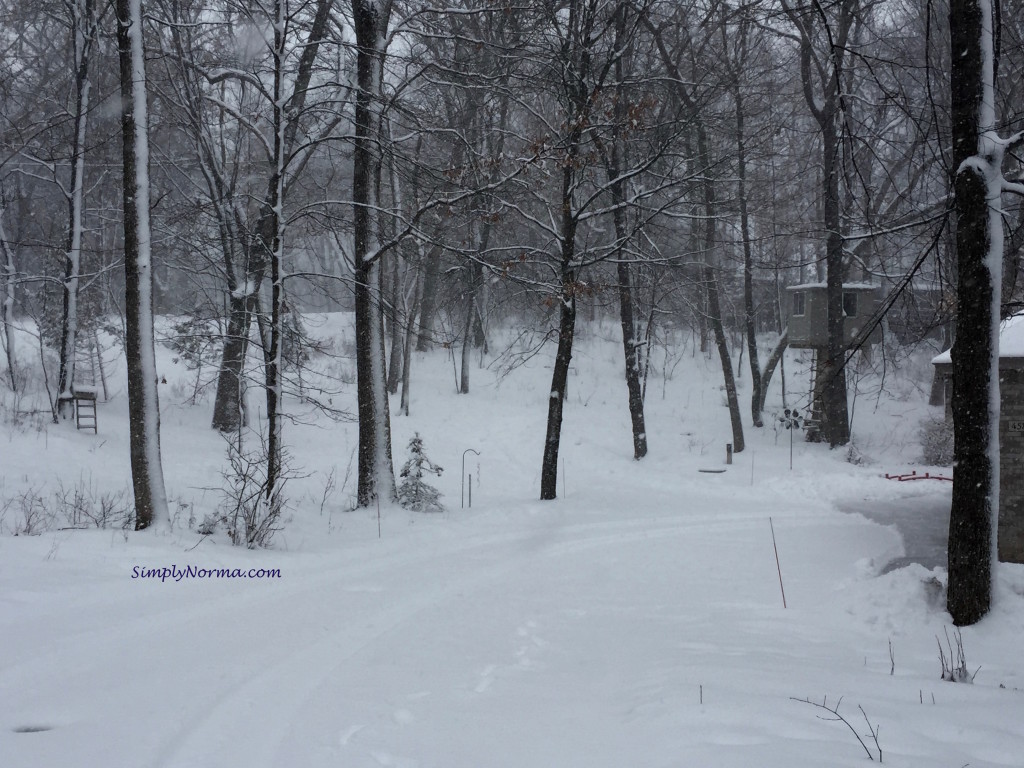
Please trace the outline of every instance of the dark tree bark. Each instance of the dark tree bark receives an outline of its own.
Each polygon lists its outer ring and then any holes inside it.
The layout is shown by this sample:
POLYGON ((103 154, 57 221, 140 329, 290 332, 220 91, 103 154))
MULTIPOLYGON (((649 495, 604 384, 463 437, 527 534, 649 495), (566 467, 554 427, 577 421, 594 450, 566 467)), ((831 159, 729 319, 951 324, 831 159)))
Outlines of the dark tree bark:
POLYGON ((117 0, 116 7, 122 113, 124 253, 126 281, 125 305, 126 355, 128 370, 128 395, 131 469, 136 513, 136 530, 167 526, 169 522, 160 454, 159 417, 154 342, 149 208, 148 145, 148 126, 141 7, 139 0, 117 0))
POLYGON ((751 409, 753 425, 758 428, 763 426, 761 411, 763 402, 760 365, 756 339, 756 318, 753 291, 753 261, 747 186, 747 148, 745 99, 743 89, 742 74, 748 61, 750 23, 747 18, 740 18, 734 39, 729 37, 728 6, 723 6, 723 17, 720 27, 726 66, 728 67, 730 84, 734 102, 737 198, 739 205, 741 235, 743 246, 743 304, 746 341, 752 388, 751 397, 751 409))
POLYGON ((949 579, 946 605, 957 626, 976 623, 988 612, 991 600, 991 572, 995 486, 992 444, 999 436, 993 433, 991 413, 999 404, 992 402, 993 354, 993 290, 997 287, 986 263, 992 245, 988 219, 987 183, 977 167, 963 164, 978 153, 980 113, 984 93, 982 4, 989 0, 951 0, 950 9, 952 56, 951 86, 952 92, 953 167, 959 169, 954 180, 958 277, 957 295, 956 342, 951 351, 954 385, 952 403, 954 430, 954 477, 948 548, 949 579))
MULTIPOLYGON (((648 449, 645 422, 643 394, 640 379, 639 342, 636 333, 630 264, 626 259, 623 250, 628 238, 626 222, 626 181, 622 178, 623 150, 621 132, 625 129, 627 104, 623 84, 623 57, 619 56, 615 63, 616 92, 613 133, 606 167, 613 207, 613 223, 618 247, 616 264, 620 322, 623 340, 627 402, 630 415, 635 461, 647 456, 648 449)), ((624 6, 619 9, 616 21, 616 48, 620 47, 625 37, 627 17, 624 6)))
POLYGON ((712 261, 714 250, 717 244, 715 223, 718 215, 714 181, 710 174, 711 158, 706 128, 701 120, 695 120, 694 127, 697 141, 698 157, 703 175, 702 188, 704 211, 703 278, 708 304, 708 320, 712 328, 722 368, 733 437, 733 451, 738 454, 744 450, 745 444, 736 384, 726 335, 724 329, 717 275, 712 261))
POLYGON ((421 305, 416 350, 421 352, 426 351, 430 348, 433 342, 433 328, 438 296, 441 253, 441 247, 434 247, 428 253, 425 261, 421 305))
POLYGON ((743 304, 747 347, 752 387, 751 402, 752 418, 754 427, 762 427, 762 407, 763 400, 761 375, 756 336, 756 317, 753 293, 753 262, 746 182, 746 157, 745 120, 743 95, 737 82, 735 89, 735 100, 737 143, 737 177, 740 212, 741 234, 743 242, 744 264, 743 304))
POLYGON ((254 307, 250 296, 239 296, 233 290, 228 297, 228 314, 226 331, 214 402, 212 427, 224 433, 233 433, 246 423, 244 403, 243 373, 244 363, 248 349, 248 340, 252 314, 254 307))
POLYGON ((357 503, 361 506, 369 506, 379 498, 389 502, 396 498, 391 446, 389 407, 386 386, 383 318, 381 297, 383 289, 376 219, 378 203, 375 192, 379 187, 382 160, 378 151, 381 127, 381 93, 384 44, 391 6, 368 0, 351 0, 357 48, 357 92, 355 108, 355 134, 353 144, 353 174, 356 352, 359 437, 357 503))
POLYGON ((844 63, 849 35, 859 12, 860 0, 840 0, 826 11, 822 6, 794 7, 784 0, 782 6, 797 30, 800 40, 801 81, 807 107, 818 126, 821 139, 822 189, 822 217, 825 234, 825 276, 827 300, 827 343, 822 363, 823 378, 818 382, 822 406, 822 433, 832 448, 849 443, 850 432, 846 383, 843 302, 842 288, 845 266, 842 231, 840 184, 843 168, 843 149, 841 141, 846 105, 842 87, 845 83, 844 63), (820 23, 826 43, 820 51, 814 40, 822 38, 815 31, 820 23))
MULTIPOLYGON (((716 244, 715 239, 716 203, 712 178, 705 173, 703 185, 705 216, 703 276, 708 299, 708 318, 713 330, 716 345, 722 367, 733 436, 733 451, 738 454, 744 450, 745 445, 737 391, 726 334, 723 325, 717 276, 714 268, 710 261, 716 244)), ((708 159, 706 134, 703 125, 698 123, 697 128, 700 157, 704 160, 708 159)))
POLYGON ((400 414, 409 416, 410 403, 411 355, 415 339, 417 325, 416 321, 422 298, 422 280, 419 276, 414 274, 415 278, 411 300, 406 319, 403 348, 402 373, 402 385, 400 405, 400 414))
POLYGON ((763 412, 768 389, 775 370, 779 364, 788 345, 788 329, 783 332, 771 353, 760 376, 761 384, 759 392, 760 400, 758 407, 759 412, 763 412))
POLYGON ((388 303, 390 310, 386 315, 388 319, 388 335, 390 339, 390 352, 387 373, 387 390, 389 394, 396 394, 402 378, 403 344, 403 329, 406 324, 401 317, 400 308, 400 260, 397 251, 391 254, 388 279, 389 287, 389 298, 388 303))
POLYGON ((470 390, 470 363, 473 325, 475 308, 473 296, 471 293, 467 300, 466 315, 466 319, 464 327, 461 357, 459 394, 468 394, 470 390))
MULTIPOLYGON (((701 312, 701 353, 706 351, 706 323, 710 324, 722 367, 733 436, 733 451, 738 453, 744 450, 745 444, 735 379, 722 319, 720 297, 717 279, 711 260, 716 244, 715 222, 718 215, 714 183, 711 173, 711 156, 706 128, 700 117, 696 102, 687 84, 691 80, 683 78, 674 57, 669 53, 660 31, 649 25, 649 29, 653 32, 659 55, 672 79, 676 96, 694 117, 693 131, 696 142, 696 161, 701 179, 701 189, 705 220, 704 224, 703 261, 701 268, 702 287, 706 301, 707 312, 701 312)), ((696 52, 690 48, 691 65, 696 65, 696 52)))
POLYGON ((822 370, 825 376, 821 379, 822 429, 825 438, 832 448, 848 444, 850 435, 845 364, 846 345, 844 335, 843 294, 843 244, 841 232, 841 213, 839 193, 840 163, 839 138, 834 119, 823 121, 822 131, 823 159, 825 177, 824 216, 826 231, 826 280, 828 344, 822 370))
POLYGON ((559 325, 557 350, 552 375, 541 476, 541 500, 552 500, 557 498, 557 472, 563 411, 574 340, 576 313, 576 271, 574 267, 577 221, 572 209, 571 197, 574 178, 572 163, 573 157, 569 156, 563 169, 562 195, 563 195, 560 268, 561 282, 561 293, 559 297, 559 325))
MULTIPOLYGON (((387 369, 387 390, 389 394, 396 394, 402 378, 404 328, 409 324, 401 312, 401 255, 397 248, 389 253, 388 288, 388 304, 385 316, 388 322, 388 335, 390 339, 390 354, 387 369)), ((401 192, 397 175, 394 150, 391 144, 390 125, 387 130, 388 162, 388 173, 392 207, 397 211, 402 211, 401 192)), ((387 239, 394 239, 397 233, 396 219, 392 217, 387 228, 387 239)), ((384 222, 380 222, 380 230, 384 231, 384 222)), ((385 239, 382 234, 381 241, 385 239)))
POLYGON ((257 233, 265 238, 260 243, 260 250, 268 258, 271 276, 271 318, 268 344, 264 343, 265 373, 265 389, 268 429, 267 452, 267 469, 265 495, 268 500, 275 498, 282 461, 282 420, 280 414, 284 300, 282 238, 280 208, 283 196, 283 178, 285 161, 284 132, 284 99, 285 15, 284 0, 275 0, 275 11, 273 95, 272 125, 274 130, 271 185, 261 220, 266 220, 266 232, 257 233))
MULTIPOLYGON (((224 238, 237 238, 239 243, 224 243, 224 253, 229 296, 228 336, 224 341, 211 427, 223 432, 234 432, 246 421, 243 406, 244 384, 242 380, 248 342, 259 293, 268 269, 273 273, 281 246, 281 223, 279 214, 285 187, 294 177, 285 178, 285 173, 293 156, 300 127, 300 119, 306 107, 314 67, 321 45, 327 37, 334 0, 316 0, 315 12, 294 73, 289 76, 283 69, 286 25, 276 25, 274 78, 282 78, 275 86, 278 97, 270 106, 273 112, 274 135, 266 140, 273 148, 266 188, 254 225, 248 222, 230 202, 221 199, 227 182, 222 177, 208 180, 216 190, 211 190, 224 238), (239 275, 231 262, 232 252, 237 244, 245 257, 239 275), (291 85, 289 95, 285 98, 284 83, 291 85)), ((279 285, 277 294, 272 299, 271 312, 283 302, 283 285, 279 285)), ((280 310, 279 317, 270 324, 280 332, 280 310)), ((212 174, 213 158, 203 157, 212 174)), ((274 358, 264 349, 264 361, 274 358)), ((273 373, 274 382, 278 384, 278 371, 273 373)), ((281 7, 274 3, 275 12, 281 7)))

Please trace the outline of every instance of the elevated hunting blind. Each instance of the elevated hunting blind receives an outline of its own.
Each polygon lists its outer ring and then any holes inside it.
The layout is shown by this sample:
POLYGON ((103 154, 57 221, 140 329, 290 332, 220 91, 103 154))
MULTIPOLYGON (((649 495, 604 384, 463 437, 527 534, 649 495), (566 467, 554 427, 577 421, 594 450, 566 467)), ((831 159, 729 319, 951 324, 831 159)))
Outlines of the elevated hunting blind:
MULTIPOLYGON (((827 354, 828 344, 828 303, 827 286, 823 283, 810 283, 788 287, 786 312, 788 332, 788 346, 812 350, 810 390, 811 416, 807 423, 807 441, 816 442, 821 439, 820 425, 825 414, 822 403, 822 386, 833 370, 827 354)), ((878 323, 882 297, 881 289, 877 286, 860 283, 843 284, 843 338, 846 349, 857 344, 867 354, 870 350, 870 344, 881 342, 881 331, 878 323)))
MULTIPOLYGON (((786 310, 789 333, 788 342, 791 348, 825 349, 828 344, 827 309, 827 289, 824 283, 809 283, 786 288, 788 298, 786 310)), ((868 323, 875 323, 878 319, 878 311, 882 302, 881 289, 877 286, 860 283, 843 284, 844 341, 848 346, 860 341, 860 335, 868 323)), ((877 325, 869 333, 866 344, 881 342, 881 330, 877 325)))

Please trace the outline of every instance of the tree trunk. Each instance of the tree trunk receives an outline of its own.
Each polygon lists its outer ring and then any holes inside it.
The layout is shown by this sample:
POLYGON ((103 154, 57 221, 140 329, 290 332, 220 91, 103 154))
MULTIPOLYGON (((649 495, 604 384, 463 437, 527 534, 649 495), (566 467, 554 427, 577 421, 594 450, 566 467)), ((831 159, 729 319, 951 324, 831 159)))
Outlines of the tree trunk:
POLYGON ((357 48, 357 92, 355 110, 355 135, 353 145, 353 179, 356 349, 359 435, 357 504, 367 507, 382 496, 384 501, 394 501, 396 494, 392 458, 388 396, 386 387, 382 303, 382 280, 376 218, 378 203, 374 190, 379 187, 382 160, 376 150, 381 129, 380 113, 383 57, 390 5, 383 9, 373 0, 351 0, 357 48))
MULTIPOLYGON (((766 362, 764 369, 760 376, 761 385, 759 393, 760 399, 758 406, 758 411, 763 412, 765 405, 766 396, 775 370, 782 359, 785 351, 788 346, 788 328, 783 332, 766 362)), ((784 387, 782 392, 785 394, 784 387)))
MULTIPOLYGON (((627 111, 626 95, 623 91, 623 61, 620 55, 615 61, 616 92, 612 141, 606 167, 613 206, 613 223, 618 246, 616 264, 620 319, 623 341, 628 410, 630 414, 635 461, 647 456, 648 449, 645 422, 643 394, 640 379, 639 341, 637 337, 629 262, 624 257, 624 249, 628 238, 625 206, 626 202, 625 182, 621 177, 624 150, 621 132, 626 129, 627 111)), ((625 37, 627 18, 624 5, 616 16, 616 49, 620 48, 625 37)))
MULTIPOLYGON (((576 313, 576 303, 574 295, 575 275, 568 267, 569 262, 563 259, 562 273, 563 277, 560 301, 560 318, 558 344, 553 370, 541 474, 541 500, 552 500, 557 498, 557 474, 564 401, 567 389, 567 381, 572 355, 576 313)), ((563 250, 567 247, 563 243, 563 250)))
POLYGON ((554 500, 557 496, 557 473, 564 402, 567 389, 567 381, 572 355, 575 329, 577 276, 574 267, 577 222, 572 210, 572 193, 574 178, 574 164, 579 136, 575 135, 568 141, 569 153, 562 170, 561 209, 561 251, 560 268, 561 282, 558 344, 553 369, 541 472, 541 500, 554 500))
POLYGON ((400 285, 400 260, 396 250, 389 260, 391 264, 389 279, 389 298, 390 310, 389 333, 391 345, 387 376, 387 391, 391 394, 397 393, 402 376, 403 346, 403 330, 406 324, 402 319, 399 305, 400 285))
POLYGON ((74 406, 72 394, 75 370, 77 339, 79 329, 78 300, 82 250, 86 137, 91 88, 90 69, 90 51, 96 35, 96 25, 93 0, 77 0, 70 6, 75 72, 75 102, 74 129, 70 162, 71 178, 68 194, 68 230, 63 287, 63 298, 57 399, 54 420, 70 421, 74 416, 74 406))
POLYGON ((722 318, 720 296, 717 279, 711 260, 716 243, 715 223, 717 215, 714 182, 708 174, 711 167, 707 135, 704 125, 698 121, 695 127, 697 137, 698 153, 704 176, 702 184, 704 211, 703 280, 708 302, 708 320, 712 328, 722 368, 733 437, 733 451, 738 454, 744 450, 745 445, 735 378, 722 318))
POLYGON ((841 213, 839 193, 840 147, 835 123, 838 117, 833 114, 823 123, 823 163, 825 176, 824 221, 827 233, 826 242, 827 345, 826 354, 822 370, 825 375, 821 383, 823 433, 831 448, 847 444, 850 437, 845 364, 846 346, 844 337, 843 280, 844 269, 841 213))
POLYGON ((422 352, 428 350, 433 342, 433 327, 437 304, 437 294, 439 287, 439 282, 441 247, 435 246, 429 252, 425 261, 422 292, 422 298, 416 350, 422 352))
POLYGON ((151 237, 150 221, 148 121, 141 4, 139 0, 117 0, 116 7, 122 114, 123 167, 126 342, 131 467, 136 511, 136 530, 168 527, 169 520, 160 453, 159 414, 153 320, 151 237))
MULTIPOLYGON (((483 275, 483 266, 475 260, 470 266, 472 278, 473 328, 473 348, 482 350, 485 355, 488 349, 484 319, 485 298, 484 293, 485 285, 483 275)), ((483 245, 477 250, 481 258, 486 247, 486 239, 483 245)))
POLYGON ((847 444, 850 436, 846 386, 843 299, 844 260, 840 184, 843 162, 840 126, 845 122, 846 102, 842 87, 845 83, 844 62, 849 34, 860 11, 860 0, 842 0, 829 7, 829 18, 824 8, 818 8, 819 13, 809 14, 790 6, 787 0, 781 4, 800 35, 801 82, 807 107, 820 130, 822 157, 821 197, 823 226, 825 233, 825 275, 827 302, 827 345, 823 352, 822 369, 824 376, 819 382, 822 406, 822 432, 832 448, 847 444), (819 21, 828 31, 828 46, 823 50, 817 49, 815 40, 820 39, 819 21))
POLYGON ((416 333, 416 320, 422 297, 422 280, 414 272, 415 279, 411 304, 407 312, 403 348, 402 373, 402 387, 400 405, 400 414, 409 416, 409 400, 411 355, 416 333))
POLYGON ((474 320, 474 301, 472 292, 467 300, 467 313, 463 336, 463 342, 461 356, 460 384, 459 391, 462 394, 468 394, 470 390, 470 354, 471 350, 474 320))
POLYGON ((7 238, 3 222, 4 209, 0 206, 0 254, 3 258, 2 263, 4 275, 4 296, 2 306, 2 317, 8 372, 12 391, 18 392, 18 378, 14 332, 15 279, 16 273, 13 250, 7 238))
POLYGON ((763 427, 762 414, 762 405, 763 401, 760 365, 756 337, 756 317, 753 293, 753 263, 746 184, 745 118, 742 93, 737 82, 735 89, 736 122, 737 138, 737 168, 741 231, 743 241, 744 263, 744 285, 743 290, 744 316, 748 357, 752 383, 751 406, 753 425, 758 428, 763 427))
POLYGON ((704 277, 707 288, 709 307, 709 318, 723 371, 727 401, 730 414, 733 439, 733 453, 741 453, 745 447, 743 431, 736 385, 733 373, 726 335, 723 328, 717 279, 710 264, 704 263, 704 277))
POLYGON ((226 434, 234 433, 245 424, 244 391, 243 380, 245 359, 247 354, 253 307, 251 297, 232 294, 228 297, 229 310, 213 410, 212 427, 226 434))
POLYGON ((271 276, 271 315, 269 346, 265 345, 265 387, 268 425, 266 486, 264 490, 267 501, 273 500, 277 491, 282 458, 282 421, 279 411, 282 392, 281 384, 283 340, 284 300, 282 239, 281 230, 282 220, 284 157, 284 102, 283 91, 285 75, 285 15, 284 0, 276 0, 274 34, 273 121, 274 135, 270 195, 261 214, 261 222, 267 221, 266 232, 259 230, 261 238, 260 249, 269 256, 271 276))
POLYGON ((989 263, 994 251, 1003 247, 998 197, 993 207, 984 173, 982 131, 995 129, 983 121, 985 95, 992 99, 993 65, 991 58, 993 35, 990 0, 951 0, 952 70, 953 165, 955 169, 956 240, 958 273, 956 339, 951 352, 954 383, 952 401, 954 429, 954 477, 948 548, 948 574, 947 607, 956 625, 970 625, 980 620, 990 608, 994 532, 993 518, 998 511, 998 399, 992 396, 998 372, 997 348, 999 284, 1001 264, 989 263))

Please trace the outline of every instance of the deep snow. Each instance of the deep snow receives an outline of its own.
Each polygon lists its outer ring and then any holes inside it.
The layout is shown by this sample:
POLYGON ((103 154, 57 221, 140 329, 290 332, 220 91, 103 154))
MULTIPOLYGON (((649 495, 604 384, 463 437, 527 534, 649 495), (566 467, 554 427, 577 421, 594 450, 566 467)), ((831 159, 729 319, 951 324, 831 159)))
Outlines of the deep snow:
MULTIPOLYGON (((933 411, 923 404, 929 354, 906 360, 883 381, 874 373, 858 374, 853 429, 865 465, 848 464, 845 452, 797 441, 790 472, 788 431, 746 427, 749 448, 724 467, 729 425, 717 364, 687 350, 668 380, 659 361, 647 387, 649 458, 633 462, 619 341, 610 325, 583 328, 566 405, 559 501, 539 502, 537 498, 550 349, 503 378, 474 368, 471 395, 455 395, 452 363, 444 351, 414 356, 411 417, 392 417, 396 464, 414 430, 446 473, 436 482, 450 511, 437 516, 394 509, 372 510, 346 511, 355 480, 323 497, 328 472, 342 485, 352 461, 356 425, 328 421, 292 397, 283 439, 303 475, 287 485, 292 518, 268 552, 232 548, 222 533, 205 539, 187 528, 217 505, 225 443, 208 429, 210 400, 188 407, 192 377, 165 347, 158 349, 165 470, 176 523, 169 534, 58 530, 16 538, 17 505, 7 507, 0 525, 0 766, 406 766, 458 768, 559 768, 615 766, 775 767, 863 765, 869 758, 848 729, 797 698, 836 703, 861 735, 867 732, 859 706, 877 730, 885 764, 905 766, 1019 766, 1024 758, 1024 679, 1019 643, 1024 629, 1024 567, 1000 566, 993 614, 962 634, 974 685, 941 682, 936 639, 950 629, 941 594, 944 571, 915 564, 878 575, 906 551, 898 531, 843 509, 912 507, 943 490, 936 482, 894 483, 882 475, 917 468, 916 425, 933 411), (133 569, 170 566, 280 568, 280 579, 132 579, 133 569), (461 458, 466 447, 474 484, 473 509, 459 509, 461 458), (774 525, 788 608, 783 608, 768 516, 774 525)), ((126 406, 122 372, 118 393, 100 408, 98 436, 63 427, 3 424, 1 499, 16 499, 30 488, 44 495, 62 483, 108 490, 128 485, 126 406)), ((312 331, 345 353, 351 316, 311 318, 312 331)), ((807 385, 807 360, 787 359, 789 406, 807 385)), ((353 385, 330 403, 354 409, 353 385)), ((351 361, 340 359, 321 363, 344 376, 351 361)), ((782 410, 777 379, 768 412, 782 410)))

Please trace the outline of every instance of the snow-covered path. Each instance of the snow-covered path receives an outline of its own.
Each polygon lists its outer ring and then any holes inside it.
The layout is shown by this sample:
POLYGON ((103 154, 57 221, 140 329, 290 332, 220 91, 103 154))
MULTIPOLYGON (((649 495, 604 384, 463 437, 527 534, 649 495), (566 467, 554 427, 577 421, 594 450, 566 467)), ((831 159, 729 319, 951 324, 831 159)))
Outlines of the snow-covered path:
MULTIPOLYGON (((845 612, 835 590, 858 575, 860 553, 892 551, 894 533, 851 516, 801 509, 776 521, 790 608, 783 611, 766 518, 736 509, 673 515, 641 506, 614 520, 538 504, 513 524, 478 518, 410 523, 381 541, 367 540, 329 555, 274 555, 282 579, 252 582, 131 580, 132 565, 159 566, 174 548, 155 542, 152 562, 139 563, 139 550, 100 532, 82 557, 103 557, 107 572, 91 583, 65 584, 60 573, 81 574, 80 564, 60 556, 59 539, 32 541, 36 552, 21 565, 50 575, 50 588, 5 595, 5 652, 0 659, 0 744, 5 766, 63 765, 69 756, 88 766, 435 766, 810 765, 820 750, 829 749, 831 766, 866 759, 789 696, 858 693, 862 702, 889 675, 883 642, 851 627, 837 638, 833 625, 845 612), (12 733, 18 728, 50 728, 36 733, 12 733)), ((175 562, 234 567, 239 551, 180 553, 175 562)), ((709 499, 693 498, 695 509, 715 508, 709 499)), ((385 520, 394 529, 402 513, 385 520)))
POLYGON ((946 566, 951 498, 951 485, 943 482, 943 487, 918 495, 885 501, 849 501, 839 507, 844 511, 862 515, 880 524, 893 526, 900 534, 904 548, 904 554, 885 565, 881 571, 887 572, 916 562, 928 569, 946 566))

